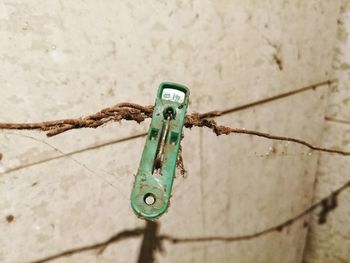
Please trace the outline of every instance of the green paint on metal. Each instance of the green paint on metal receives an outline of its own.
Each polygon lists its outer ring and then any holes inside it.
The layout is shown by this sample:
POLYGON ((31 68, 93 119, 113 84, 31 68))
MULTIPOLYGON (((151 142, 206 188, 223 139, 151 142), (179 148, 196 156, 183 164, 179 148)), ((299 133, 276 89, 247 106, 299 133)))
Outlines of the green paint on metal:
POLYGON ((131 196, 131 205, 135 213, 140 217, 148 219, 154 219, 160 217, 163 213, 167 211, 169 204, 176 167, 184 122, 189 100, 189 89, 182 85, 174 83, 164 82, 159 87, 151 122, 141 160, 137 174, 136 174, 131 196))

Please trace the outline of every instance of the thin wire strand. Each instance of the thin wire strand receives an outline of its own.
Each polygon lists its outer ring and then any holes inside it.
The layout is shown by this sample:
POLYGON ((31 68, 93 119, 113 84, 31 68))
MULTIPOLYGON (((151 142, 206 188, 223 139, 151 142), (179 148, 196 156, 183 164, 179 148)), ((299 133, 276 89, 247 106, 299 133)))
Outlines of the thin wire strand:
MULTIPOLYGON (((155 246, 158 250, 162 250, 162 241, 167 241, 173 244, 209 242, 231 242, 246 241, 270 234, 274 232, 280 232, 284 229, 291 226, 316 210, 318 208, 322 208, 318 215, 318 223, 322 224, 326 223, 327 216, 336 208, 338 204, 337 200, 340 194, 342 194, 346 189, 350 188, 350 181, 347 182, 329 194, 300 213, 291 218, 269 228, 250 234, 235 236, 219 236, 197 237, 177 237, 165 234, 155 236, 154 242, 156 242, 155 246)), ((61 258, 88 251, 99 250, 99 255, 110 245, 114 243, 120 242, 126 239, 140 236, 145 234, 146 228, 136 228, 129 230, 125 230, 116 234, 104 241, 90 245, 80 247, 71 249, 45 257, 41 259, 32 261, 29 263, 42 263, 47 262, 61 258)), ((308 223, 304 222, 304 226, 306 227, 308 223)))
MULTIPOLYGON (((38 123, 20 123, 16 124, 6 123, 0 123, 0 129, 33 129, 47 131, 47 136, 53 136, 72 129, 85 128, 95 128, 112 121, 128 120, 132 120, 139 123, 152 116, 153 106, 143 106, 131 103, 121 103, 86 117, 77 119, 68 119, 38 123)), ((279 136, 257 131, 228 127, 217 124, 212 118, 265 103, 311 89, 313 89, 320 85, 330 84, 330 81, 326 81, 303 88, 296 92, 290 92, 238 107, 223 111, 213 111, 201 114, 195 113, 186 116, 185 126, 188 128, 197 127, 206 127, 210 129, 217 135, 226 135, 234 133, 251 135, 273 140, 287 141, 297 143, 305 146, 313 150, 318 151, 339 154, 349 156, 350 152, 325 148, 313 145, 303 140, 290 137, 279 136)), ((326 222, 328 214, 336 208, 338 203, 338 196, 345 190, 350 187, 350 180, 329 195, 312 205, 307 209, 295 216, 277 225, 255 233, 246 235, 231 237, 199 237, 195 238, 175 237, 168 235, 159 235, 158 239, 162 241, 167 241, 175 244, 179 243, 200 242, 215 241, 230 242, 248 240, 262 236, 276 231, 280 232, 286 227, 290 226, 316 210, 318 208, 322 208, 318 216, 320 225, 326 222)), ((112 237, 105 242, 90 246, 70 250, 35 262, 45 262, 60 257, 82 252, 88 250, 100 248, 104 248, 118 239, 112 237)), ((142 229, 136 229, 134 236, 140 235, 142 229)))
POLYGON ((252 130, 236 128, 226 127, 228 126, 218 125, 215 120, 205 119, 201 118, 200 114, 192 114, 191 116, 187 116, 188 120, 185 124, 186 128, 199 127, 206 127, 212 130, 217 136, 224 135, 228 135, 232 133, 239 134, 243 134, 256 136, 273 140, 293 142, 307 147, 315 151, 325 152, 338 154, 340 155, 349 156, 350 152, 322 147, 316 146, 306 141, 300 139, 289 137, 274 135, 267 133, 252 130))
MULTIPOLYGON (((85 164, 82 163, 73 157, 69 154, 64 153, 63 151, 49 143, 31 136, 27 135, 8 132, 4 133, 4 132, 1 134, 24 137, 35 141, 44 144, 54 150, 61 154, 61 156, 69 159, 93 175, 105 182, 111 187, 115 189, 122 195, 125 200, 129 200, 129 198, 117 187, 108 180, 89 167, 85 164)), ((1 175, 8 173, 8 171, 5 171, 1 173, 0 174, 1 175)), ((14 170, 18 171, 20 169, 11 169, 9 170, 14 170)), ((24 165, 25 168, 29 167, 28 165, 24 165)), ((58 159, 54 157, 50 160, 58 159)), ((107 174, 112 175, 106 172, 104 172, 107 174)))
MULTIPOLYGON (((124 102, 102 110, 94 114, 82 118, 74 119, 66 119, 54 121, 48 121, 40 123, 0 123, 0 129, 13 129, 20 130, 25 129, 46 131, 48 136, 54 136, 72 129, 87 128, 96 128, 107 123, 112 121, 131 120, 139 123, 152 116, 154 106, 150 105, 144 106, 133 103, 124 102)), ((305 146, 316 151, 332 153, 348 156, 350 152, 322 147, 316 146, 304 140, 289 137, 274 135, 258 131, 249 130, 236 128, 232 128, 216 124, 211 118, 217 117, 231 112, 244 109, 285 97, 293 95, 297 93, 316 88, 320 86, 328 85, 332 82, 328 80, 304 87, 294 92, 289 92, 267 98, 224 111, 212 111, 201 114, 195 113, 186 116, 185 127, 190 128, 195 127, 208 127, 217 135, 234 133, 241 134, 247 134, 274 140, 294 142, 305 146)))

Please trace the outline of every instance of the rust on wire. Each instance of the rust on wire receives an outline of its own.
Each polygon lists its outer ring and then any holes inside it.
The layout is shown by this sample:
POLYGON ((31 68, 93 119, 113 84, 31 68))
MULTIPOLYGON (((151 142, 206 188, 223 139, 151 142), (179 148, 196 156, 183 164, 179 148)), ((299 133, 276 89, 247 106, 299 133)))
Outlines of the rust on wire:
MULTIPOLYGON (((133 103, 124 102, 108 108, 106 108, 94 114, 75 119, 65 119, 53 121, 47 121, 39 123, 0 123, 0 129, 31 130, 39 130, 47 132, 47 136, 49 137, 57 135, 69 130, 84 128, 96 128, 113 121, 122 121, 120 120, 134 121, 140 123, 147 119, 152 117, 153 109, 153 105, 144 106, 133 103)), ((323 152, 333 153, 348 156, 350 152, 316 146, 303 140, 290 137, 280 136, 258 131, 237 128, 233 128, 217 124, 212 118, 224 115, 230 112, 247 108, 245 106, 242 106, 225 111, 212 111, 200 114, 201 113, 194 113, 186 115, 185 124, 185 128, 200 127, 206 127, 212 130, 217 136, 222 135, 227 135, 233 133, 251 135, 273 140, 286 141, 292 142, 303 145, 313 150, 323 152)), ((295 94, 295 92, 289 92, 279 96, 275 96, 261 100, 260 103, 264 103, 295 94)), ((318 84, 314 84, 300 89, 299 92, 316 88, 318 84)), ((246 104, 250 107, 258 105, 258 101, 252 103, 246 104)), ((318 85, 322 85, 329 84, 331 81, 319 82, 318 85)), ((180 157, 180 166, 181 168, 182 157, 180 157)))
MULTIPOLYGON (((138 228, 130 230, 126 230, 116 234, 103 242, 87 246, 69 250, 31 262, 47 262, 56 259, 91 250, 99 250, 100 254, 106 249, 108 245, 121 241, 125 239, 138 237, 144 234, 144 241, 151 240, 154 246, 149 246, 145 243, 140 255, 140 259, 145 258, 153 259, 155 250, 162 251, 161 241, 167 241, 175 244, 180 243, 203 242, 213 241, 230 242, 249 240, 255 238, 274 232, 279 232, 297 222, 313 212, 317 209, 320 209, 318 215, 318 223, 322 224, 326 223, 327 217, 338 205, 338 196, 344 191, 350 187, 350 180, 325 197, 298 214, 281 223, 254 233, 240 236, 186 237, 175 237, 168 235, 162 235, 158 234, 158 225, 149 225, 145 228, 138 228)), ((0 123, 0 129, 33 130, 39 130, 47 132, 47 136, 53 136, 72 129, 87 128, 96 128, 109 122, 125 120, 131 120, 139 123, 152 116, 153 106, 143 106, 132 103, 121 103, 112 107, 106 108, 97 113, 76 119, 67 119, 37 123, 0 123)), ((244 105, 224 111, 212 111, 205 113, 194 113, 186 116, 185 127, 189 128, 198 127, 206 127, 213 131, 217 136, 222 135, 228 135, 234 133, 251 135, 273 140, 288 141, 303 145, 313 150, 344 155, 350 155, 350 152, 319 147, 302 140, 289 137, 279 136, 269 134, 257 131, 227 127, 218 124, 211 118, 213 118, 275 100, 289 96, 324 85, 331 84, 331 81, 325 81, 302 88, 293 92, 289 92, 244 105)), ((177 165, 185 174, 182 156, 180 153, 177 165)), ((9 223, 13 221, 14 217, 6 218, 9 223)), ((307 227, 307 222, 304 222, 304 226, 307 227)), ((137 136, 143 136, 143 134, 137 136)))

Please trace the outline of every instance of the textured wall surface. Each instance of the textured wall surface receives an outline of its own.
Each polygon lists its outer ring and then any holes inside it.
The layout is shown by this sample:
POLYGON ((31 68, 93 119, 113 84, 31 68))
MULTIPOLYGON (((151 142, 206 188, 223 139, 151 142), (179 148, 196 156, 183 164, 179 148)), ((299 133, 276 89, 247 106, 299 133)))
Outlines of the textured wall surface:
MULTIPOLYGON (((338 29, 336 49, 333 68, 334 68, 334 76, 338 81, 330 95, 325 128, 323 136, 325 145, 329 147, 339 147, 348 151, 350 150, 350 76, 350 0, 343 3, 340 16, 338 20, 338 29)), ((350 198, 350 193, 347 191, 339 197, 339 207, 329 217, 326 225, 318 225, 315 217, 312 224, 309 232, 306 252, 305 257, 305 262, 310 263, 326 262, 335 263, 350 262, 350 226, 349 222, 350 208, 349 204, 350 198)), ((350 180, 350 161, 348 157, 343 157, 328 155, 322 155, 319 161, 315 191, 315 201, 321 198, 350 180)))
MULTIPOLYGON (((318 0, 312 1, 227 1, 178 0, 174 1, 43 1, 0 0, 0 121, 38 121, 85 115, 122 101, 152 104, 160 81, 173 81, 182 83, 192 89, 190 111, 223 110, 329 79, 339 10, 339 1, 318 0)), ((40 132, 4 132, 0 133, 0 245, 0 261, 8 263, 32 261, 67 250, 91 245, 105 240, 122 230, 145 226, 145 222, 135 217, 129 205, 129 195, 144 143, 144 137, 133 138, 145 132, 149 122, 140 125, 123 122, 92 130, 76 130, 48 139, 40 132)), ((217 137, 208 130, 195 128, 186 131, 183 146, 188 176, 176 178, 170 210, 159 221, 159 233, 180 237, 229 237, 254 233, 278 224, 306 208, 311 202, 318 155, 301 146, 242 135, 217 137)), ((212 241, 174 244, 164 241, 162 253, 154 251, 157 262, 300 262, 303 254, 306 232, 302 221, 280 232, 247 241, 233 242, 212 241)), ((324 85, 280 100, 227 115, 218 119, 222 124, 300 138, 320 145, 328 86, 324 85)), ((88 250, 61 258, 58 262, 137 262, 143 236, 135 236, 113 243, 97 256, 97 250, 88 250)))

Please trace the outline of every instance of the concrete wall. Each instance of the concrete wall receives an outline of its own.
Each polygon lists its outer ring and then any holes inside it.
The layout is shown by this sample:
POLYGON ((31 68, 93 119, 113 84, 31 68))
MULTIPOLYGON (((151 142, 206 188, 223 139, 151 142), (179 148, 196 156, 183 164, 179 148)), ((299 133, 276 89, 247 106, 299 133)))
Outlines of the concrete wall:
MULTIPOLYGON (((0 121, 38 121, 85 115, 122 101, 152 104, 160 81, 173 81, 183 83, 192 89, 190 111, 223 110, 329 79, 340 3, 326 0, 304 1, 204 1, 200 0, 186 1, 47 1, 0 1, 0 121)), ((130 208, 129 195, 144 143, 144 137, 132 138, 147 131, 148 122, 141 125, 123 122, 94 130, 76 130, 48 139, 40 132, 1 132, 0 137, 1 165, 0 190, 0 262, 28 262, 67 250, 100 242, 121 231, 145 226, 145 222, 135 217, 130 208)), ((207 129, 186 130, 183 145, 188 174, 187 178, 177 177, 171 206, 168 213, 159 220, 159 233, 182 237, 234 236, 254 233, 284 221, 307 207, 311 203, 318 154, 296 144, 275 142, 248 136, 227 136, 218 138, 207 129)), ((205 242, 172 244, 165 241, 162 253, 154 253, 158 262, 300 262, 303 254, 306 232, 302 221, 281 232, 242 242, 205 242)), ((320 145, 324 120, 327 85, 283 99, 222 117, 217 120, 231 126, 257 130, 304 139, 320 145)), ((94 251, 87 251, 63 258, 59 262, 137 262, 143 237, 137 236, 112 244, 99 255, 94 251)))
MULTIPOLYGON (((350 40, 349 36, 350 30, 350 1, 343 1, 340 15, 338 21, 338 28, 337 41, 333 66, 334 76, 339 82, 334 86, 331 94, 326 116, 326 121, 323 138, 323 143, 329 147, 337 147, 350 151, 350 131, 349 127, 350 113, 350 40)), ((309 233, 305 258, 305 262, 309 262, 313 263, 320 262, 350 262, 350 226, 349 221, 350 209, 349 205, 350 195, 349 191, 345 191, 339 198, 339 207, 328 217, 327 224, 323 225, 318 225, 314 216, 309 233)), ((318 200, 343 184, 350 180, 349 173, 350 161, 348 157, 342 157, 322 154, 318 164, 317 181, 315 187, 315 201, 318 200)))

